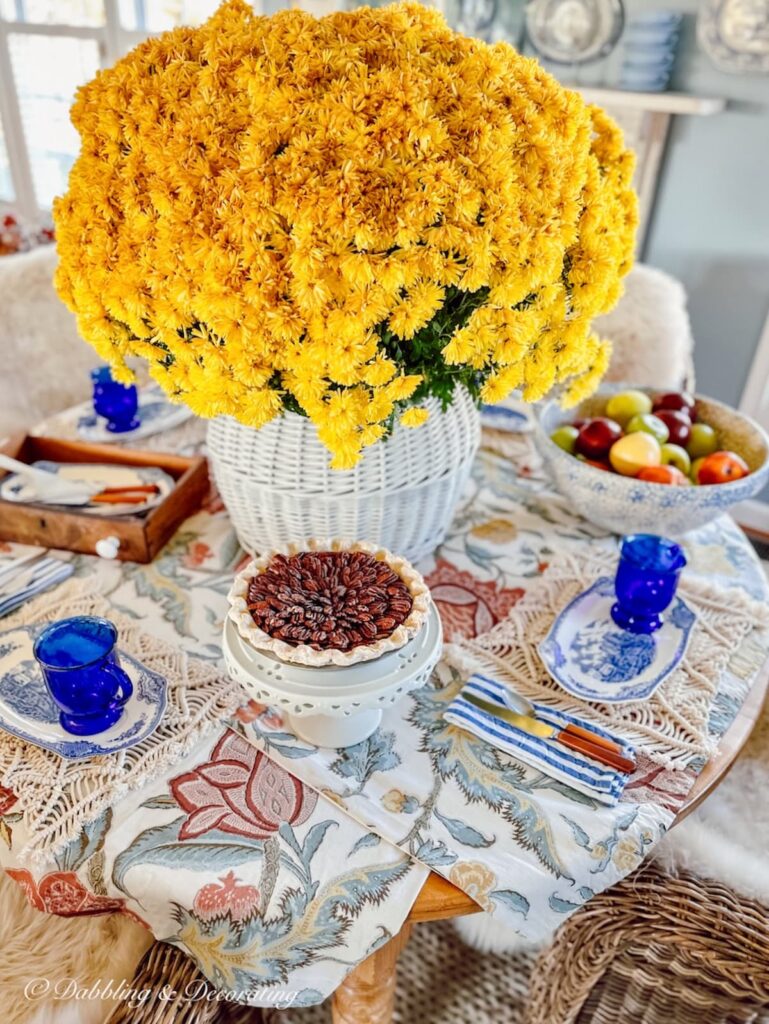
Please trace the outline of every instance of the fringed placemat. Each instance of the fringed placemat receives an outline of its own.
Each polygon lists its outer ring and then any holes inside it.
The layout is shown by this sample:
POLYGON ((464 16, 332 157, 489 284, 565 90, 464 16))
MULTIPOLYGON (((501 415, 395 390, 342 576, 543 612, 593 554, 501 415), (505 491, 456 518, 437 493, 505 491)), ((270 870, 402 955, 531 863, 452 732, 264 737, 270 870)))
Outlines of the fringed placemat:
POLYGON ((502 621, 483 635, 446 646, 446 658, 467 674, 479 670, 508 682, 523 697, 578 715, 619 734, 667 768, 684 768, 696 755, 707 759, 714 752, 718 738, 709 733, 710 710, 721 679, 735 651, 754 630, 769 627, 769 610, 738 589, 721 587, 690 575, 682 577, 679 592, 698 615, 684 659, 649 700, 624 704, 587 703, 571 696, 549 675, 536 649, 558 615, 571 600, 602 576, 613 576, 616 569, 616 553, 591 548, 589 556, 573 551, 554 558, 544 576, 530 582, 525 595, 502 621))
POLYGON ((0 731, 0 784, 16 793, 21 809, 28 842, 15 851, 22 860, 45 860, 61 850, 107 807, 125 793, 137 789, 185 756, 206 734, 223 725, 227 717, 246 699, 241 689, 221 671, 142 631, 141 623, 116 613, 103 597, 92 592, 90 583, 76 579, 27 604, 22 610, 2 621, 5 629, 77 615, 96 615, 111 619, 118 629, 120 649, 130 654, 149 669, 167 679, 167 707, 156 731, 135 746, 112 754, 71 761, 0 731))

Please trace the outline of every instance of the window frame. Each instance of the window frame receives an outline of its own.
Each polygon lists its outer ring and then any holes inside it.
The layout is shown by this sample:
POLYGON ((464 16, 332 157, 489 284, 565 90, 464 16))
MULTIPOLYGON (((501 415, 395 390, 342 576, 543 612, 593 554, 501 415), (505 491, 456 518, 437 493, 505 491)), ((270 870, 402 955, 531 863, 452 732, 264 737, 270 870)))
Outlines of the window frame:
POLYGON ((0 115, 14 194, 11 198, 0 197, 0 205, 13 209, 24 220, 35 224, 47 218, 51 210, 40 205, 35 194, 31 163, 21 115, 21 111, 7 37, 12 34, 36 35, 96 40, 100 68, 111 66, 124 52, 155 33, 125 29, 120 22, 117 0, 104 0, 105 22, 103 26, 78 26, 60 22, 42 23, 4 19, 0 14, 0 115))

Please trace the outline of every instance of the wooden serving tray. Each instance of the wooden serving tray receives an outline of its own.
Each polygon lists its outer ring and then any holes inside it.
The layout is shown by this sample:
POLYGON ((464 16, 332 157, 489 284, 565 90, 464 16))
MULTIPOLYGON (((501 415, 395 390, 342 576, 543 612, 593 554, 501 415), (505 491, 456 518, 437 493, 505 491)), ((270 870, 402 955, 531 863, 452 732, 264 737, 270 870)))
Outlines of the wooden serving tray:
MULTIPOLYGON (((0 447, 5 454, 27 463, 43 460, 83 463, 112 463, 122 465, 158 467, 168 473, 177 484, 163 502, 141 516, 106 517, 42 505, 20 504, 0 500, 0 540, 95 554, 98 541, 113 537, 119 540, 117 559, 148 564, 171 537, 183 520, 198 509, 208 490, 207 460, 202 457, 187 458, 169 454, 25 435, 16 435, 0 447)), ((0 469, 0 479, 7 474, 0 469)))

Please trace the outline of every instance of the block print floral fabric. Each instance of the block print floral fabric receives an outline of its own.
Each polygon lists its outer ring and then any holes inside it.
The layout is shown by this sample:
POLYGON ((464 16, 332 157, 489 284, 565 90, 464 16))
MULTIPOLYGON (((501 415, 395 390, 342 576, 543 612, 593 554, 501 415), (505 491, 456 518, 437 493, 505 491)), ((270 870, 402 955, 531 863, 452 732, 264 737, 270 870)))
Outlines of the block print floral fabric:
POLYGON ((7 874, 21 885, 30 903, 39 910, 67 917, 117 912, 132 917, 190 955, 214 987, 238 1001, 260 1005, 299 1005, 321 1001, 329 995, 354 965, 399 929, 429 871, 378 838, 233 731, 227 730, 181 762, 173 773, 114 805, 44 870, 13 863, 13 843, 23 844, 22 827, 9 799, 2 819, 6 848, 0 852, 7 874))
POLYGON ((637 802, 631 798, 611 809, 501 752, 444 720, 442 713, 464 684, 464 677, 445 663, 431 685, 409 695, 395 708, 386 709, 379 730, 363 744, 337 751, 312 747, 258 716, 247 727, 256 743, 326 796, 331 796, 366 827, 458 885, 490 913, 528 938, 537 939, 551 932, 568 913, 633 870, 669 827, 675 813, 651 799, 637 802))
MULTIPOLYGON (((672 818, 697 771, 670 773, 643 761, 633 781, 633 801, 612 817, 470 737, 446 730, 439 710, 459 683, 447 674, 448 689, 425 689, 409 698, 397 722, 389 712, 380 730, 366 743, 328 756, 314 785, 308 783, 311 750, 288 733, 278 712, 247 700, 229 725, 144 789, 120 799, 54 862, 31 866, 18 858, 26 841, 15 794, 0 788, 0 862, 40 911, 69 915, 112 912, 130 915, 190 954, 214 985, 258 1006, 320 1002, 352 967, 399 929, 431 868, 442 873, 486 908, 528 934, 541 933, 637 864, 672 818), (401 727, 414 745, 403 751, 401 727)), ((616 541, 571 515, 567 500, 549 491, 527 438, 513 459, 481 454, 469 494, 444 545, 419 567, 431 581, 447 634, 474 636, 505 616, 558 550, 574 545, 614 550, 616 541)), ((245 556, 215 495, 148 566, 76 558, 77 571, 120 611, 141 621, 143 629, 216 664, 221 658, 220 640, 231 576, 245 556)), ((729 520, 721 520, 687 540, 691 569, 726 586, 744 587, 756 598, 767 593, 759 566, 747 542, 729 520)), ((726 730, 767 651, 755 638, 735 653, 714 705, 711 726, 717 734, 726 730)), ((0 560, 14 556, 14 545, 0 545, 0 560)))

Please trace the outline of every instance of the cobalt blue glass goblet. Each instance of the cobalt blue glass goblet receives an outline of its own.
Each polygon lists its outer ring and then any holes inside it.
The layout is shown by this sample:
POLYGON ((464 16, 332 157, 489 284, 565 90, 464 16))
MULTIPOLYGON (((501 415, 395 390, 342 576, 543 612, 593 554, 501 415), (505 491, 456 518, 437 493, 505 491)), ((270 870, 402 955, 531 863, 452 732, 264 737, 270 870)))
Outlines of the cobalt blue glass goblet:
POLYGON ((91 377, 93 384, 93 406, 96 414, 107 419, 107 430, 116 433, 126 432, 137 428, 141 422, 137 416, 138 396, 135 385, 124 385, 114 380, 108 365, 91 370, 91 377))
POLYGON ((670 540, 650 534, 636 534, 623 538, 615 582, 616 601, 611 610, 612 619, 621 628, 637 634, 652 634, 664 624, 662 614, 671 603, 676 591, 681 570, 687 563, 682 547, 670 540))
POLYGON ((133 692, 131 680, 120 666, 117 648, 117 630, 112 622, 98 617, 78 616, 53 622, 39 634, 34 643, 34 655, 41 667, 49 693, 60 710, 60 723, 66 731, 76 735, 90 735, 104 731, 117 722, 133 692))

